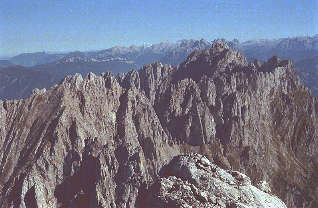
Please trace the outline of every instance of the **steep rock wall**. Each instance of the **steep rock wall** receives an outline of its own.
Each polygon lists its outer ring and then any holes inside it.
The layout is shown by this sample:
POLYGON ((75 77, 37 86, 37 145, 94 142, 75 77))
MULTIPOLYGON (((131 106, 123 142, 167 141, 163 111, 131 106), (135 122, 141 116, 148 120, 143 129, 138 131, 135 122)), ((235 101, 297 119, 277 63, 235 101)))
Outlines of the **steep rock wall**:
POLYGON ((194 51, 183 64, 173 67, 156 63, 116 77, 110 74, 95 75, 91 73, 84 79, 79 75, 66 77, 63 81, 46 92, 37 90, 31 97, 23 100, 0 101, 0 169, 1 207, 134 207, 142 206, 142 196, 151 190, 152 185, 160 176, 160 171, 174 156, 191 152, 201 153, 223 168, 241 171, 250 177, 253 183, 264 180, 268 181, 274 193, 281 197, 288 207, 316 207, 318 154, 318 102, 299 82, 289 61, 281 61, 274 57, 261 66, 256 63, 248 63, 240 53, 231 50, 221 43, 214 43, 210 50, 194 51))

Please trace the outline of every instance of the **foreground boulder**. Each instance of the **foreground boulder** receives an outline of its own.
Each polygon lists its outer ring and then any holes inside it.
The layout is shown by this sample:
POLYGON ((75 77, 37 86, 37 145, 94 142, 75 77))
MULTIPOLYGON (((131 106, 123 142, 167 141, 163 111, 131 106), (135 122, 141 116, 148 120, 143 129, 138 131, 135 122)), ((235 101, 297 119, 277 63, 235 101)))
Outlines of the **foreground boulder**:
POLYGON ((167 175, 154 184, 147 200, 147 207, 200 207, 223 208, 286 208, 286 205, 277 197, 269 193, 267 193, 253 186, 249 177, 237 171, 225 171, 209 161, 206 157, 198 154, 189 154, 191 155, 178 156, 173 159, 165 170, 167 175))

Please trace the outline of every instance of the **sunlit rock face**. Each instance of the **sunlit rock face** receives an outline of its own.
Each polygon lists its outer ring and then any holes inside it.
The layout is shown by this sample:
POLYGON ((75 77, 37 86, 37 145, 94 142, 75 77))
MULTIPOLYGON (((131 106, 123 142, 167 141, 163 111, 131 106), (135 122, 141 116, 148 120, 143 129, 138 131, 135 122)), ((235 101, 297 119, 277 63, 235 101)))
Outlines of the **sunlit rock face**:
MULTIPOLYGON (((155 192, 166 184, 192 185, 199 191, 209 191, 200 195, 205 201, 198 201, 198 207, 208 203, 216 204, 211 193, 221 193, 218 206, 229 204, 251 207, 257 204, 264 207, 262 197, 268 197, 273 202, 282 203, 277 197, 270 198, 267 193, 275 194, 289 207, 317 207, 318 135, 318 102, 300 82, 289 61, 280 61, 276 56, 261 65, 257 62, 249 63, 239 52, 233 51, 221 43, 214 43, 211 49, 193 52, 185 62, 176 67, 155 63, 116 77, 109 73, 98 76, 92 73, 83 78, 82 75, 68 76, 62 82, 48 90, 36 90, 28 99, 7 101, 0 101, 0 207, 144 207, 146 203, 164 203, 173 195, 155 192), (200 156, 190 157, 184 160, 195 168, 184 171, 174 157, 191 152, 203 154, 207 158, 196 162, 200 156), (222 181, 219 186, 205 186, 203 178, 211 175, 208 180, 217 182, 224 176, 212 175, 220 172, 233 181, 229 183, 222 181), (226 187, 231 187, 234 193, 246 193, 246 202, 226 194, 226 187), (168 163, 173 164, 172 173, 165 173, 165 168, 168 163), (249 198, 250 192, 260 197, 258 202, 249 198), (152 193, 153 201, 144 200, 146 193, 152 193), (204 170, 204 164, 213 163, 208 170, 204 170), (221 187, 224 192, 217 192, 221 187)), ((181 195, 180 200, 189 203, 181 195)), ((189 195, 190 198, 198 195, 189 195)))
POLYGON ((256 208, 275 208, 279 207, 283 208, 287 208, 285 204, 277 197, 261 190, 252 185, 249 177, 237 171, 227 171, 220 168, 216 165, 212 163, 204 156, 197 154, 192 154, 188 155, 178 156, 173 159, 164 170, 165 177, 161 178, 150 188, 150 192, 146 198, 146 207, 218 207, 222 208, 233 207, 256 208))

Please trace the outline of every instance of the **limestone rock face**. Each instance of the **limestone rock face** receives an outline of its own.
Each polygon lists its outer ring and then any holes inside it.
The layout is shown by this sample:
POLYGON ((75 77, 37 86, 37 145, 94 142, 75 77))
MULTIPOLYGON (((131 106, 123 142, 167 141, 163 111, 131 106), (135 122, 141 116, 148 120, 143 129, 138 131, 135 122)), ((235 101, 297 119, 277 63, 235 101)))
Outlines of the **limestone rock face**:
MULTIPOLYGON (((275 57, 262 65, 248 62, 239 52, 233 51, 221 43, 215 43, 210 50, 194 51, 184 63, 176 67, 155 63, 116 77, 109 73, 98 76, 90 72, 84 79, 81 75, 68 76, 59 84, 46 91, 37 89, 28 99, 7 101, 0 101, 0 207, 121 207, 145 207, 144 195, 153 191, 153 183, 159 187, 165 184, 186 184, 185 178, 191 179, 188 183, 192 184, 200 191, 204 191, 205 184, 199 177, 223 171, 220 168, 213 172, 211 162, 222 168, 234 170, 224 174, 248 189, 246 193, 254 190, 250 184, 256 184, 267 181, 261 190, 277 195, 291 208, 306 207, 318 207, 317 191, 318 151, 318 102, 300 82, 289 61, 281 61, 275 57), (163 175, 165 167, 174 157, 191 152, 199 153, 206 156, 198 163, 189 157, 185 163, 192 167, 183 172, 182 161, 174 163, 173 174, 163 175), (197 163, 201 165, 203 169, 196 167, 197 163), (210 170, 202 170, 210 166, 210 170)), ((220 199, 220 203, 241 202, 227 195, 226 200, 220 199)), ((203 193, 202 197, 209 200, 207 195, 203 193)), ((250 201, 250 206, 257 201, 250 201)))
POLYGON ((277 197, 264 192, 252 185, 250 179, 245 175, 236 171, 226 171, 218 167, 203 156, 198 154, 189 154, 191 155, 178 156, 173 159, 166 168, 166 177, 159 179, 152 187, 146 202, 147 206, 145 207, 198 207, 225 208, 230 207, 253 208, 257 207, 260 208, 287 208, 285 204, 277 197))

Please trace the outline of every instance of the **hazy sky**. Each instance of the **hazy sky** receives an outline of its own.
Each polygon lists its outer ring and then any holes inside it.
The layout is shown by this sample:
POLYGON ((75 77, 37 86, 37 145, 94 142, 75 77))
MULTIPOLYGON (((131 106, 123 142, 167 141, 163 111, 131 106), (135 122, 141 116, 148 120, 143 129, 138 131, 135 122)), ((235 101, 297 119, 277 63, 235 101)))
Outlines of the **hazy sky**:
POLYGON ((241 41, 252 39, 289 37, 318 34, 318 0, 213 0, 153 0, 149 1, 125 0, 0 0, 0 55, 13 55, 24 52, 47 51, 63 51, 103 49, 117 45, 128 46, 133 44, 140 45, 144 43, 155 43, 165 41, 174 41, 182 39, 199 39, 203 38, 210 40, 217 38, 223 38, 230 39, 237 38, 241 41))

